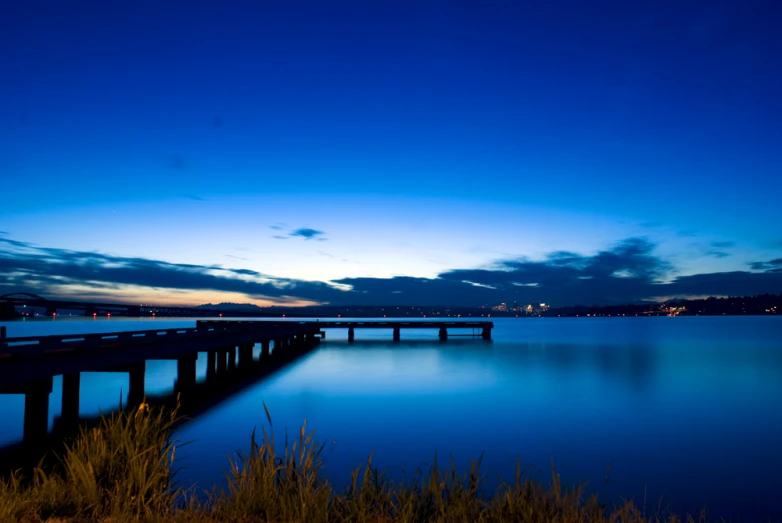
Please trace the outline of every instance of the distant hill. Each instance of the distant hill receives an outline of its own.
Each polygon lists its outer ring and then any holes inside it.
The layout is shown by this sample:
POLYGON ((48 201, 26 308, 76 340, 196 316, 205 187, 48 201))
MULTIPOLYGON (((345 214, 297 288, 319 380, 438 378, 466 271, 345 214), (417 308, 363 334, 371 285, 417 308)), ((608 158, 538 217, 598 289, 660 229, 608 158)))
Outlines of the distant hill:
POLYGON ((236 303, 222 302, 224 303, 214 304, 209 303, 196 306, 195 308, 215 310, 238 311, 248 311, 259 312, 263 309, 257 305, 245 303, 243 304, 236 303))

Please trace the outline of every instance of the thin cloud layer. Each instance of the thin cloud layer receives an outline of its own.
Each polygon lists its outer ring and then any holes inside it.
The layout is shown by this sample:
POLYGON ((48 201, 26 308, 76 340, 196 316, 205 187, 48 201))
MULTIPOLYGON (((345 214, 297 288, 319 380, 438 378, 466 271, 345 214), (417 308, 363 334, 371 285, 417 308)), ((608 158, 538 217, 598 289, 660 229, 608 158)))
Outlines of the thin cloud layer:
POLYGON ((782 257, 777 259, 772 260, 765 262, 755 262, 750 264, 750 266, 753 270, 760 271, 764 271, 777 272, 782 271, 782 257))
MULTIPOLYGON (((751 270, 683 276, 673 276, 674 268, 654 253, 655 245, 642 238, 629 238, 591 256, 568 252, 555 252, 538 261, 525 259, 503 260, 489 268, 451 270, 432 278, 401 276, 390 278, 345 278, 329 283, 272 277, 254 270, 190 264, 176 264, 163 261, 41 247, 7 238, 0 238, 0 293, 25 290, 45 295, 63 295, 68 286, 107 291, 127 285, 175 291, 212 291, 244 294, 250 299, 275 301, 281 303, 298 300, 339 305, 437 305, 470 306, 517 301, 524 303, 531 301, 548 302, 558 306, 626 303, 663 297, 702 295, 739 295, 782 292, 782 258, 751 264, 751 270)), ((68 294, 78 300, 79 294, 68 294)))

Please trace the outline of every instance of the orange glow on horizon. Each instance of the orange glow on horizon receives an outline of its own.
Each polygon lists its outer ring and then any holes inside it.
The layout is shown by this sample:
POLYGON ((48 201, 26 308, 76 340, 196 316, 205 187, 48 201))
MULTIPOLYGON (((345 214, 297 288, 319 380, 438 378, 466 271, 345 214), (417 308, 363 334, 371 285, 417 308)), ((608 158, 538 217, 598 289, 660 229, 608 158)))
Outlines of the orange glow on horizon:
POLYGON ((150 288, 131 285, 122 285, 115 289, 104 291, 100 289, 86 285, 59 285, 52 288, 53 293, 45 298, 81 301, 125 304, 138 306, 141 302, 146 306, 166 307, 170 306, 191 307, 209 303, 215 304, 222 303, 252 304, 260 307, 279 306, 302 307, 307 306, 324 305, 319 302, 306 300, 275 298, 271 297, 265 298, 255 297, 241 293, 205 290, 150 288))

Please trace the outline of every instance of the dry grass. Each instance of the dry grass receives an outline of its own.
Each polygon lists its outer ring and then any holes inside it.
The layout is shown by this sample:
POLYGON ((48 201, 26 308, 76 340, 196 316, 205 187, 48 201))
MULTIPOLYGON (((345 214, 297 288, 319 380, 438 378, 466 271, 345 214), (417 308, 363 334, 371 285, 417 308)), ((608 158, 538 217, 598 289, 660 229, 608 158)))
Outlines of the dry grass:
MULTIPOLYGON (((29 479, 13 474, 0 482, 0 522, 125 522, 129 521, 197 523, 248 522, 280 523, 385 522, 415 523, 576 522, 654 522, 705 521, 705 516, 680 518, 675 515, 645 514, 630 502, 606 511, 595 496, 585 498, 584 488, 565 489, 555 471, 549 486, 522 477, 520 465, 514 479, 488 495, 482 489, 481 461, 473 462, 468 473, 460 475, 452 461, 443 469, 436 459, 429 473, 416 472, 407 483, 392 483, 369 461, 352 474, 352 481, 346 490, 337 492, 323 474, 322 449, 304 423, 295 439, 285 439, 280 450, 271 431, 262 430, 260 442, 253 431, 249 451, 230 461, 226 487, 212 489, 206 499, 193 496, 175 484, 173 467, 178 443, 173 437, 173 428, 177 420, 177 411, 151 410, 143 406, 139 410, 103 416, 99 428, 83 429, 50 471, 39 467, 29 479)), ((273 422, 267 410, 269 425, 273 422)))

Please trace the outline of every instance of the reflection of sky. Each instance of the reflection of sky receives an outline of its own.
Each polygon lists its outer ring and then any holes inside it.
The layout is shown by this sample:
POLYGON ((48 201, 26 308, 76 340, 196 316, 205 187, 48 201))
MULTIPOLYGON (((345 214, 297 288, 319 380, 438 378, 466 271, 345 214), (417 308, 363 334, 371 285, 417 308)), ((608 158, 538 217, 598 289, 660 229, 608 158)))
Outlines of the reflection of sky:
MULTIPOLYGON (((358 330, 354 345, 347 345, 345 330, 330 330, 325 344, 292 366, 227 401, 179 431, 182 440, 195 440, 177 454, 183 477, 205 484, 220 480, 226 452, 247 447, 252 428, 266 426, 263 402, 270 408, 277 435, 294 434, 304 419, 326 445, 325 455, 330 477, 344 482, 349 470, 375 451, 375 463, 395 476, 431 462, 435 450, 443 460, 451 453, 459 466, 485 452, 484 472, 512 476, 517 458, 546 480, 552 458, 566 482, 590 480, 592 486, 613 499, 632 496, 657 500, 660 495, 674 508, 699 509, 704 503, 716 513, 756 520, 772 512, 771 502, 781 486, 776 473, 782 463, 776 442, 782 437, 782 322, 777 318, 665 318, 494 319, 493 343, 455 338, 441 345, 433 331, 403 331, 400 345, 389 344, 391 333, 381 330, 358 330), (605 468, 611 463, 610 482, 604 486, 605 468)), ((83 379, 82 408, 93 411, 115 405, 128 378, 115 374, 91 374, 83 379)), ((0 435, 7 442, 21 435, 21 396, 0 396, 0 410, 8 421, 0 435)), ((149 389, 170 390, 176 367, 172 362, 149 362, 147 380, 149 389)), ((12 327, 84 330, 91 322, 51 322, 11 323, 12 327)), ((51 398, 53 415, 59 412, 59 384, 57 380, 51 398)), ((153 320, 113 322, 148 326, 153 320)), ((204 357, 198 359, 199 375, 204 375, 204 357)))

